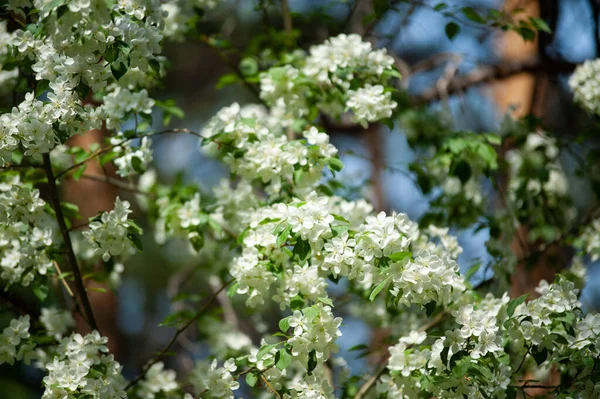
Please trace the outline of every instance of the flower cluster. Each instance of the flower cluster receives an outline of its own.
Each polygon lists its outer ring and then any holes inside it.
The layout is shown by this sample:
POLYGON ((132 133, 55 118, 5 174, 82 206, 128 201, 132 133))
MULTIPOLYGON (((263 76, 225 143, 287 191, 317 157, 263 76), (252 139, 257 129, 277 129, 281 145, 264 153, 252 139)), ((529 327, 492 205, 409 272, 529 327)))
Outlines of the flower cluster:
POLYGON ((131 213, 129 201, 121 201, 119 197, 115 201, 115 208, 107 212, 103 212, 101 216, 90 223, 88 231, 84 232, 84 236, 95 246, 96 253, 100 254, 104 261, 108 261, 111 256, 127 255, 133 250, 132 235, 139 234, 141 230, 127 217, 131 213))
POLYGON ((273 108, 273 112, 279 115, 285 126, 291 126, 293 121, 308 116, 313 105, 319 110, 333 117, 338 117, 347 109, 354 111, 354 120, 366 126, 371 122, 389 118, 397 104, 391 98, 391 93, 385 92, 382 84, 386 84, 390 77, 400 75, 393 69, 394 62, 385 49, 373 50, 371 44, 355 34, 348 35, 342 34, 325 41, 322 45, 313 46, 301 65, 294 66, 289 64, 279 67, 274 67, 260 75, 261 97, 273 108))
POLYGON ((585 252, 585 254, 589 255, 592 261, 597 261, 600 257, 600 217, 592 221, 584 230, 577 240, 577 246, 585 252))
POLYGON ((117 173, 124 178, 136 174, 142 174, 148 167, 153 158, 152 148, 151 150, 152 141, 147 137, 142 137, 137 147, 133 148, 130 141, 125 139, 123 135, 119 134, 111 138, 111 143, 115 145, 114 152, 116 157, 113 161, 117 169, 117 173))
POLYGON ((95 331, 83 337, 79 334, 74 334, 61 340, 51 361, 44 365, 49 374, 43 379, 45 390, 42 399, 59 399, 81 395, 96 399, 123 399, 126 395, 124 390, 125 380, 121 374, 121 367, 114 359, 112 355, 107 355, 108 350, 106 346, 107 339, 95 331))
POLYGON ((600 81, 599 77, 600 73, 600 59, 586 60, 583 64, 578 65, 569 79, 568 83, 574 94, 574 100, 583 106, 587 110, 592 113, 600 114, 600 81))
POLYGON ((168 370, 164 369, 164 364, 161 362, 157 362, 150 367, 147 372, 143 381, 141 381, 138 387, 137 394, 141 399, 153 399, 160 395, 160 393, 168 393, 178 389, 179 385, 176 380, 176 373, 172 370, 168 370))
POLYGON ((35 93, 28 93, 24 101, 9 113, 1 115, 2 126, 0 130, 0 165, 10 161, 9 154, 21 144, 25 149, 25 155, 37 156, 48 152, 58 143, 77 133, 100 127, 102 118, 106 119, 109 127, 115 127, 124 113, 139 105, 141 113, 147 111, 147 101, 143 102, 145 91, 133 94, 128 90, 113 86, 104 106, 95 107, 90 104, 82 104, 89 91, 98 92, 128 74, 120 84, 150 82, 153 71, 148 64, 158 60, 164 14, 158 1, 148 1, 143 7, 127 1, 119 2, 109 11, 103 7, 96 7, 90 2, 69 2, 68 7, 60 2, 31 2, 26 0, 10 6, 13 11, 22 15, 31 14, 34 8, 39 10, 37 23, 42 27, 38 31, 17 30, 11 43, 18 61, 28 60, 32 62, 31 69, 38 84, 49 80, 48 101, 37 101, 35 93), (120 107, 112 99, 122 101, 120 107))
POLYGON ((567 194, 568 186, 568 182, 563 170, 558 160, 559 152, 554 140, 546 135, 541 133, 530 133, 527 137, 521 149, 515 149, 507 152, 506 158, 510 165, 511 177, 509 185, 509 196, 518 206, 522 206, 522 196, 518 196, 518 192, 522 187, 532 195, 538 195, 542 193, 551 201, 558 201, 567 194), (548 177, 544 180, 540 180, 536 171, 542 168, 548 171, 548 177))
POLYGON ((164 21, 165 26, 162 34, 167 38, 174 41, 183 41, 193 22, 193 18, 198 15, 198 10, 210 10, 218 6, 222 0, 172 0, 167 2, 162 2, 161 7, 167 14, 164 21))
POLYGON ((46 330, 46 335, 52 336, 56 339, 61 339, 66 332, 71 328, 75 326, 75 322, 72 316, 71 312, 55 308, 42 308, 41 313, 40 320, 46 330))
POLYGON ((21 284, 27 286, 39 275, 45 275, 52 264, 48 251, 53 242, 53 227, 56 223, 44 210, 45 203, 40 197, 39 191, 21 182, 19 176, 9 176, 0 183, 0 277, 11 284, 21 284))
POLYGON ((25 148, 24 154, 36 157, 48 152, 65 137, 69 137, 77 132, 81 132, 100 127, 99 111, 88 105, 81 105, 77 104, 75 95, 68 86, 66 82, 55 81, 50 84, 54 92, 48 96, 49 102, 45 103, 35 99, 34 93, 27 93, 23 102, 12 109, 12 112, 0 115, 0 167, 11 161, 11 153, 21 145, 25 148))
POLYGON ((239 389, 240 385, 231 374, 237 370, 234 359, 227 360, 222 367, 218 367, 216 358, 212 363, 205 361, 197 362, 189 377, 190 382, 194 387, 195 391, 199 393, 209 391, 211 397, 217 398, 234 399, 233 391, 239 389))
POLYGON ((5 328, 0 336, 0 365, 6 363, 12 365, 14 362, 28 357, 35 345, 29 341, 30 336, 29 332, 30 324, 30 319, 29 315, 25 315, 11 321, 9 326, 5 328))
POLYGON ((392 110, 397 107, 397 103, 391 100, 391 92, 384 92, 384 88, 381 84, 373 86, 368 83, 366 86, 355 91, 350 89, 348 92, 348 99, 346 103, 347 107, 353 111, 354 121, 366 128, 369 122, 372 122, 392 117, 392 110))
POLYGON ((341 334, 339 327, 342 323, 342 319, 338 317, 334 317, 331 308, 320 303, 311 307, 305 308, 301 311, 296 311, 288 319, 289 327, 293 328, 293 337, 288 340, 291 350, 292 355, 298 359, 307 368, 309 361, 312 352, 318 364, 324 363, 330 356, 331 352, 337 352, 336 340, 341 334))
MULTIPOLYGON (((118 129, 121 125, 129 116, 140 113, 148 115, 152 114, 152 108, 154 105, 154 100, 148 97, 148 93, 146 89, 137 92, 133 92, 117 85, 109 94, 104 97, 104 102, 103 109, 106 115, 106 126, 111 129, 118 129)), ((112 139, 118 139, 118 136, 112 139)))
POLYGON ((299 140, 290 141, 287 137, 283 136, 281 130, 273 127, 269 121, 264 121, 261 109, 254 107, 240 108, 238 104, 234 104, 221 110, 208 124, 202 132, 206 142, 212 142, 222 146, 226 146, 224 160, 230 167, 232 171, 249 181, 260 179, 264 184, 269 183, 267 188, 270 193, 277 194, 281 191, 283 185, 293 183, 300 194, 312 191, 322 177, 322 170, 337 153, 336 148, 330 144, 328 135, 312 127, 302 133, 306 140, 306 144, 299 140))

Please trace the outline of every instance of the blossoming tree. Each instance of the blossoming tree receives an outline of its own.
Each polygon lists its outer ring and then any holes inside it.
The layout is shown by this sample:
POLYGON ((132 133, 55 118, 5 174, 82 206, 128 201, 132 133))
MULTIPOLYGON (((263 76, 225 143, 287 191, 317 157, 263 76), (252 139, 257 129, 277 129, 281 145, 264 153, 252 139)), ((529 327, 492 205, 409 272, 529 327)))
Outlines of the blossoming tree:
MULTIPOLYGON (((578 217, 569 201, 565 173, 559 159, 562 147, 556 138, 525 121, 508 121, 496 135, 453 131, 444 120, 405 101, 397 59, 358 34, 340 33, 306 49, 297 48, 288 1, 280 1, 283 19, 282 48, 244 58, 232 79, 257 90, 256 104, 232 104, 220 110, 201 130, 156 128, 152 110, 159 107, 167 117, 182 113, 172 102, 154 100, 150 93, 159 85, 168 65, 160 50, 168 40, 199 40, 220 51, 224 44, 200 30, 203 13, 217 4, 212 0, 51 0, 12 0, 1 10, 6 19, 0 23, 0 79, 5 93, 15 93, 0 117, 0 272, 3 310, 11 318, 0 334, 0 364, 29 364, 43 371, 43 399, 86 398, 232 398, 236 395, 287 398, 512 398, 531 395, 534 389, 551 398, 596 398, 600 396, 600 316, 582 311, 578 293, 585 280, 584 258, 600 256, 600 220, 592 213, 578 217), (166 346, 129 379, 109 350, 88 295, 91 280, 98 280, 115 289, 130 259, 142 250, 142 230, 135 220, 152 232, 157 242, 183 240, 195 256, 210 258, 210 266, 198 266, 208 281, 217 282, 212 293, 198 301, 192 292, 181 292, 174 300, 196 304, 169 316, 164 324, 176 328, 166 346), (418 222, 401 213, 378 212, 367 200, 347 197, 336 175, 344 166, 328 134, 344 125, 364 128, 402 124, 413 147, 429 145, 429 151, 410 167, 423 192, 437 186, 430 212, 418 222), (197 135, 200 151, 222 160, 232 175, 208 193, 186 184, 161 185, 151 168, 153 137, 169 134, 197 135), (556 243, 573 248, 576 254, 552 281, 541 281, 533 294, 510 298, 506 283, 517 261, 510 245, 519 226, 528 226, 527 239, 539 254, 556 243), (60 198, 65 180, 93 178, 134 194, 135 204, 117 197, 113 209, 90 219, 84 229, 74 229, 78 209, 60 198), (375 369, 351 375, 344 358, 337 355, 343 314, 350 312, 370 326, 388 330, 385 346, 367 342, 353 349, 378 361, 375 369), (462 250, 450 227, 490 228, 489 250, 494 277, 474 287, 470 278, 480 265, 461 275, 457 261, 462 250), (165 362, 183 332, 195 327, 203 330, 211 352, 182 374, 168 368, 165 362), (215 301, 223 293, 243 300, 237 310, 251 315, 258 327, 254 339, 224 319, 215 301), (109 134, 105 142, 86 150, 67 144, 70 137, 101 127, 109 134), (504 201, 503 211, 489 212, 482 186, 490 181, 504 201), (114 166, 120 178, 86 173, 89 162, 114 166), (41 303, 33 310, 15 300, 16 289, 34 293, 41 303), (75 332, 75 314, 91 329, 89 335, 75 332), (344 296, 333 295, 330 286, 345 284, 344 296), (63 291, 70 295, 66 305, 53 300, 63 291), (559 375, 557 383, 546 383, 550 372, 559 375)), ((549 27, 537 17, 511 22, 517 17, 494 10, 484 15, 469 7, 454 9, 442 2, 433 8, 450 16, 463 15, 473 23, 517 30, 526 40, 549 27)), ((591 113, 599 113, 598 60, 579 66, 569 82, 578 102, 591 113)), ((460 25, 451 21, 445 28, 450 39, 459 33, 460 25)), ((360 1, 348 11, 351 18, 360 1)))

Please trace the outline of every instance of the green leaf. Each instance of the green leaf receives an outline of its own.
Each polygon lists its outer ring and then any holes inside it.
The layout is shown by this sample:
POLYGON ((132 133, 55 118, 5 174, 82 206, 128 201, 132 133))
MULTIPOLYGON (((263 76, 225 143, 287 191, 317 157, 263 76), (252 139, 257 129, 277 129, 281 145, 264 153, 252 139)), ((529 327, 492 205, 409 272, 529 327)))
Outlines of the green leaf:
POLYGON ((118 156, 118 155, 120 155, 113 151, 108 151, 110 152, 105 152, 104 154, 100 155, 100 165, 103 166, 110 162, 118 156))
POLYGON ((285 333, 286 332, 287 332, 290 327, 289 322, 290 317, 286 317, 286 318, 281 319, 278 324, 281 331, 285 333))
POLYGON ((290 232, 292 227, 288 224, 282 231, 277 234, 276 239, 276 246, 279 247, 283 246, 286 242, 289 237, 290 232))
POLYGON ((516 309, 519 305, 523 303, 529 294, 524 294, 519 297, 512 300, 507 304, 507 316, 512 317, 516 309))
POLYGON ((256 59, 251 57, 247 57, 243 59, 242 59, 239 65, 239 68, 242 74, 246 76, 250 76, 255 75, 258 71, 259 68, 258 63, 256 59))
POLYGON ((437 304, 435 301, 431 301, 433 302, 430 302, 425 305, 426 313, 426 314, 428 317, 432 315, 436 308, 437 304))
POLYGON ((314 369, 315 369, 317 365, 317 362, 316 353, 314 349, 309 352, 308 366, 307 370, 308 374, 311 374, 314 369))
POLYGON ((107 291, 107 289, 103 287, 90 287, 85 289, 87 290, 85 291, 90 292, 97 292, 106 293, 107 291))
POLYGON ((205 242, 203 233, 197 233, 199 234, 188 235, 188 238, 192 246, 196 252, 199 252, 203 247, 205 242))
POLYGON ((83 164, 85 165, 82 165, 78 168, 76 170, 72 175, 73 179, 76 181, 78 181, 81 177, 85 171, 87 167, 87 164, 83 164))
POLYGON ((132 167, 136 173, 141 174, 143 174, 144 173, 144 169, 142 165, 142 161, 139 157, 135 156, 131 158, 131 161, 132 167))
POLYGON ((251 372, 247 374, 245 380, 248 386, 253 387, 255 386, 257 382, 259 377, 259 373, 255 372, 251 372))
POLYGON ((383 289, 389 282, 392 278, 392 276, 388 276, 386 279, 381 282, 374 288, 369 297, 369 299, 372 303, 376 297, 383 289))
POLYGON ((113 75, 117 81, 119 80, 127 73, 128 69, 127 65, 123 63, 111 63, 110 66, 111 71, 113 75))
POLYGON ((535 40, 536 35, 535 31, 529 28, 525 27, 518 27, 516 30, 521 36, 525 41, 531 41, 535 40))
POLYGON ((220 89, 226 86, 231 85, 240 81, 240 78, 234 73, 229 73, 221 76, 218 81, 215 88, 220 89))
POLYGON ((502 141, 502 139, 500 136, 493 134, 489 134, 485 135, 486 140, 491 144, 496 145, 501 145, 502 141))
POLYGON ((331 170, 337 172, 341 171, 342 170, 344 166, 342 161, 338 158, 330 158, 329 161, 328 165, 331 170))
POLYGON ((544 348, 541 350, 536 346, 535 345, 530 352, 539 367, 547 358, 548 356, 548 352, 546 348, 544 348))
POLYGON ((294 296, 296 297, 291 298, 290 303, 290 309, 293 310, 299 310, 303 308, 305 304, 305 299, 298 295, 294 296))
POLYGON ((308 241, 300 239, 298 239, 293 249, 293 254, 297 256, 300 262, 303 263, 310 257, 311 253, 311 247, 308 241))
POLYGON ((368 350, 369 349, 368 345, 364 344, 358 344, 360 345, 356 345, 348 349, 348 351, 368 350))
POLYGON ((49 80, 45 80, 45 79, 37 82, 35 92, 35 96, 38 97, 49 89, 49 80))
POLYGON ((139 235, 130 233, 127 236, 128 238, 134 245, 139 251, 143 251, 143 247, 142 242, 139 235))
POLYGON ((281 348, 277 353, 275 361, 276 367, 281 370, 283 370, 287 368, 291 362, 292 360, 292 356, 288 351, 286 348, 281 348))
POLYGON ((445 32, 449 40, 453 40, 455 36, 459 33, 461 28, 460 27, 457 23, 453 22, 449 22, 446 26, 445 28, 445 32))
POLYGON ((320 297, 319 296, 318 301, 323 303, 332 307, 334 307, 334 305, 331 299, 326 297, 320 297))
POLYGON ((335 220, 348 224, 350 224, 350 222, 345 218, 339 215, 335 214, 331 214, 335 220))
POLYGON ((257 353, 256 358, 257 362, 261 360, 270 350, 278 346, 280 344, 278 343, 274 344, 268 344, 261 347, 257 353))
POLYGON ((467 161, 463 160, 459 160, 458 162, 452 164, 450 172, 451 175, 458 177, 460 181, 464 184, 472 177, 472 173, 471 167, 467 161))
POLYGON ((403 251, 399 252, 396 252, 389 255, 389 259, 394 262, 398 262, 403 260, 412 256, 412 252, 410 251, 403 251))
POLYGON ((67 0, 53 0, 46 2, 41 6, 42 11, 47 12, 51 12, 55 9, 63 5, 66 1, 67 0))
POLYGON ((487 163, 489 168, 493 170, 497 168, 497 154, 494 148, 489 145, 483 144, 477 147, 477 152, 480 157, 487 163))
POLYGON ((473 22, 482 24, 486 23, 486 21, 478 12, 473 9, 473 7, 464 7, 460 10, 465 16, 466 17, 473 22))
POLYGON ((543 19, 535 17, 529 17, 529 19, 532 24, 538 31, 542 31, 548 33, 552 33, 552 31, 548 25, 543 19))
POLYGON ((465 279, 468 280, 479 270, 481 266, 481 262, 476 262, 475 264, 471 266, 465 274, 465 279))
POLYGON ((240 283, 236 282, 230 286, 227 292, 227 296, 230 298, 232 298, 237 292, 238 287, 239 289, 239 284, 240 283))
POLYGON ((43 284, 40 284, 33 287, 33 292, 36 297, 42 302, 44 302, 48 295, 49 289, 47 285, 43 284))

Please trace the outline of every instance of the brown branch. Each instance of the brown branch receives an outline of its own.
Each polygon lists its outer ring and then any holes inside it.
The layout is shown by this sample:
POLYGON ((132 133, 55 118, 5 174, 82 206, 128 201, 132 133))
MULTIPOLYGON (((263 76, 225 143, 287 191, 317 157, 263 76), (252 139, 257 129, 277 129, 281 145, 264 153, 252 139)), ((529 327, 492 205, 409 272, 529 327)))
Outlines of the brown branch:
POLYGON ((143 191, 134 186, 128 184, 118 179, 108 176, 97 175, 91 174, 84 174, 80 177, 82 178, 99 182, 113 186, 120 189, 138 194, 146 195, 151 197, 153 194, 149 192, 143 191))
POLYGON ((556 61, 552 62, 543 62, 535 59, 521 63, 514 63, 492 66, 482 66, 477 68, 463 76, 457 77, 448 84, 444 93, 440 92, 437 87, 432 87, 412 97, 414 104, 421 105, 441 99, 443 94, 451 95, 465 90, 473 86, 508 77, 519 73, 528 72, 536 72, 543 71, 551 74, 572 72, 576 64, 556 61))
POLYGON ((139 382, 146 374, 152 366, 160 361, 168 352, 178 339, 179 336, 189 327, 198 320, 211 303, 218 297, 219 293, 225 289, 233 280, 233 278, 224 283, 219 290, 213 293, 213 294, 198 311, 195 316, 178 329, 162 351, 151 361, 144 367, 141 373, 126 386, 125 390, 129 390, 139 382))
POLYGON ((70 237, 69 230, 66 225, 59 197, 58 189, 56 185, 56 179, 53 172, 49 153, 43 154, 44 167, 46 172, 49 188, 51 201, 53 205, 60 231, 66 246, 66 256, 75 280, 75 286, 84 309, 89 324, 92 329, 99 331, 86 291, 70 237))
MULTIPOLYGON (((360 399, 365 396, 376 383, 380 376, 384 374, 387 368, 388 353, 387 352, 383 354, 378 362, 378 366, 377 370, 359 389, 353 398, 354 399, 360 399)), ((418 330, 421 332, 425 332, 438 325, 443 320, 446 315, 446 312, 441 312, 432 320, 428 323, 423 326, 418 330)), ((407 349, 411 346, 409 345, 407 349)))
POLYGON ((23 315, 28 314, 35 318, 39 317, 40 312, 39 310, 31 306, 26 302, 21 300, 21 298, 16 298, 14 294, 12 295, 8 292, 3 289, 0 289, 0 300, 10 306, 17 311, 23 315))
POLYGON ((91 160, 128 142, 134 139, 140 139, 144 137, 151 137, 157 135, 169 134, 184 133, 190 134, 198 137, 203 139, 203 137, 200 133, 184 128, 174 128, 166 130, 157 132, 151 132, 146 134, 133 136, 125 139, 118 143, 113 145, 108 145, 93 152, 87 157, 80 162, 74 164, 64 170, 60 172, 56 175, 56 179, 60 178, 72 171, 82 166, 91 160))
POLYGON ((285 33, 286 33, 288 45, 291 45, 293 37, 292 30, 293 29, 292 22, 292 18, 288 0, 281 0, 281 6, 282 20, 285 33))

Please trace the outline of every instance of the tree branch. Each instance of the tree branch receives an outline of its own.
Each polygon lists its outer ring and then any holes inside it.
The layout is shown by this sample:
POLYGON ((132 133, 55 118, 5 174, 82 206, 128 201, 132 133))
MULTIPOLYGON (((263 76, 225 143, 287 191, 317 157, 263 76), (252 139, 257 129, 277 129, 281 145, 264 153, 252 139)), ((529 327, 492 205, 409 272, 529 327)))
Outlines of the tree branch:
POLYGON ((56 183, 56 179, 52 170, 52 166, 49 153, 43 154, 44 166, 48 181, 50 193, 50 197, 56 214, 56 218, 64 241, 67 248, 66 256, 75 280, 75 286, 84 309, 90 327, 94 330, 99 330, 84 286, 82 277, 73 248, 69 233, 69 229, 67 228, 62 210, 56 183))
POLYGON ((543 62, 535 59, 521 63, 516 63, 492 66, 482 66, 463 76, 458 77, 449 82, 444 93, 440 92, 437 87, 432 87, 412 97, 414 104, 421 105, 441 99, 443 95, 449 95, 461 92, 473 86, 525 72, 535 72, 544 71, 551 74, 572 72, 577 64, 556 61, 552 62, 543 62))
POLYGON ((176 331, 174 335, 164 348, 153 360, 146 364, 141 373, 126 386, 125 390, 129 390, 141 380, 142 380, 151 367, 163 358, 175 343, 180 335, 190 326, 197 321, 210 304, 215 301, 218 296, 233 280, 233 278, 224 283, 221 288, 214 292, 207 302, 201 307, 193 318, 192 318, 176 331))
MULTIPOLYGON (((360 399, 365 396, 376 383, 380 376, 384 374, 387 368, 388 353, 386 352, 380 359, 378 363, 378 367, 376 372, 361 386, 353 398, 354 399, 360 399)), ((441 312, 430 322, 426 324, 419 329, 420 332, 425 332, 436 326, 441 322, 446 314, 445 312, 441 312)), ((411 346, 409 345, 407 349, 411 346)))

